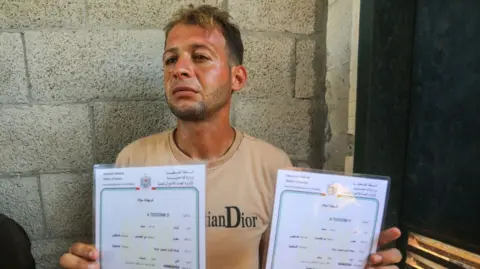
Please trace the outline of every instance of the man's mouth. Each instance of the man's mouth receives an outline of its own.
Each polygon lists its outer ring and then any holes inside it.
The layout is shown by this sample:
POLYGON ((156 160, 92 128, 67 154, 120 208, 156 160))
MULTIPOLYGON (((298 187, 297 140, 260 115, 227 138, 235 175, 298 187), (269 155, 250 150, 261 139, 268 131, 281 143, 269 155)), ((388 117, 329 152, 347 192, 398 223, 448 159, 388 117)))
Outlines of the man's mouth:
POLYGON ((175 94, 181 92, 187 92, 198 93, 198 91, 193 88, 186 86, 177 86, 176 88, 175 86, 172 92, 172 94, 175 94))

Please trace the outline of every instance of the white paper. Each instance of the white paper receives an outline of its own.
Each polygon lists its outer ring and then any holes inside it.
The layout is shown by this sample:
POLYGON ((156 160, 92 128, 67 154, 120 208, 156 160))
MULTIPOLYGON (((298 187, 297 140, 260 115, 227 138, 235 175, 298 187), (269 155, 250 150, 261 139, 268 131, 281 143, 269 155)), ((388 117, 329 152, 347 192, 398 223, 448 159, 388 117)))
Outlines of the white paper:
POLYGON ((344 268, 361 269, 365 267, 369 254, 375 252, 383 219, 385 204, 388 192, 388 180, 339 175, 316 172, 285 170, 279 170, 277 181, 268 256, 266 269, 315 269, 344 268))
POLYGON ((102 269, 141 269, 150 268, 205 269, 205 196, 206 168, 204 164, 196 165, 187 165, 152 167, 114 168, 106 168, 99 166, 95 168, 95 234, 96 246, 100 252, 100 263, 102 269))

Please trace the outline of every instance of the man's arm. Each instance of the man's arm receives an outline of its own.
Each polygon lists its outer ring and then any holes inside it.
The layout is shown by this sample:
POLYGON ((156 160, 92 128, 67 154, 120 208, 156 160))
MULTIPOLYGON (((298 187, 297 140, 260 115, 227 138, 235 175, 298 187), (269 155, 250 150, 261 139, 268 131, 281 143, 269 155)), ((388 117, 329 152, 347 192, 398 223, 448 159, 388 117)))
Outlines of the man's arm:
POLYGON ((10 218, 7 218, 0 223, 0 268, 25 269, 35 269, 36 267, 34 258, 31 252, 31 243, 27 233, 25 231, 19 224, 10 218))

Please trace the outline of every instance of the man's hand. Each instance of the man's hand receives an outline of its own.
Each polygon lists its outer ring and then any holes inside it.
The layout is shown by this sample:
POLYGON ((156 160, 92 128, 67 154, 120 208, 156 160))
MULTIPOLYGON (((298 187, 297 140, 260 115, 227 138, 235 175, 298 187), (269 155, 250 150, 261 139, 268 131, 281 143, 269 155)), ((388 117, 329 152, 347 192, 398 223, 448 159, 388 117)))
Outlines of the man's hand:
MULTIPOLYGON (((369 269, 398 269, 398 267, 392 264, 400 263, 402 256, 401 252, 398 249, 392 248, 394 249, 389 249, 384 251, 380 251, 376 253, 371 255, 369 261, 366 268, 369 269)), ((393 241, 398 239, 401 235, 401 231, 397 228, 391 228, 381 232, 379 239, 378 248, 380 248, 385 245, 393 241)))
POLYGON ((73 245, 69 250, 69 252, 64 254, 60 259, 60 267, 67 269, 99 269, 100 267, 96 261, 99 256, 98 252, 94 246, 83 243, 78 242, 73 245))

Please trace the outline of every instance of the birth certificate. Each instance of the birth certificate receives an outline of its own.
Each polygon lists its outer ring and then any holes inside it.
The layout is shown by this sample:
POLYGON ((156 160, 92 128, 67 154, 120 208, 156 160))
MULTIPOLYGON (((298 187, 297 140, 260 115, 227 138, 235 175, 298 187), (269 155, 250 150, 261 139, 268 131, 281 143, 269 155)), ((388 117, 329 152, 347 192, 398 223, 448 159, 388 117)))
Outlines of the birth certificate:
POLYGON ((205 269, 205 185, 206 169, 204 164, 178 165, 170 166, 117 168, 101 166, 95 166, 95 239, 96 246, 100 252, 100 264, 102 269, 122 269, 167 268, 190 269, 205 269))
POLYGON ((386 199, 388 195, 389 179, 358 176, 350 176, 327 173, 313 170, 286 170, 279 170, 278 174, 267 264, 267 269, 326 269, 341 268, 360 269, 364 268, 370 253, 375 252, 382 224, 386 199))

